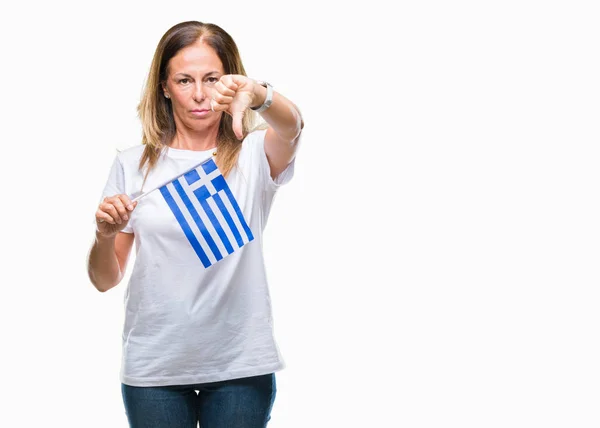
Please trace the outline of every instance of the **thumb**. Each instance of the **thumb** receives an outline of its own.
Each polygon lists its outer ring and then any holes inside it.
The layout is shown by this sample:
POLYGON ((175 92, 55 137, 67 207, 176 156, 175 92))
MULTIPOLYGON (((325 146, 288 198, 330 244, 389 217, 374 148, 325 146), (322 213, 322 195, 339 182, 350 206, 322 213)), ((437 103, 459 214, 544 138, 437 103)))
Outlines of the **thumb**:
POLYGON ((238 139, 241 140, 243 139, 243 130, 242 121, 244 113, 243 109, 238 111, 234 111, 232 114, 232 127, 235 134, 238 139))

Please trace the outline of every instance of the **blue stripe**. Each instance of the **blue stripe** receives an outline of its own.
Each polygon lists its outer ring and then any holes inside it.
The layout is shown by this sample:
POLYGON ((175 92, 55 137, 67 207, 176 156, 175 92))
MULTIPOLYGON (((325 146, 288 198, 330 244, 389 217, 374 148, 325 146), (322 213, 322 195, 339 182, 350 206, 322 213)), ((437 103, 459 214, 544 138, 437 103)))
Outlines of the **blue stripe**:
POLYGON ((175 216, 183 231, 205 268, 209 267, 212 264, 203 250, 190 227, 166 186, 160 187, 160 190, 162 195, 175 216))
POLYGON ((209 218, 216 231, 221 239, 229 254, 233 253, 234 250, 229 240, 222 227, 209 204, 208 205, 207 199, 211 197, 210 193, 206 187, 207 186, 201 186, 193 192, 197 198, 204 210, 206 214, 209 218))
POLYGON ((213 196, 213 199, 216 203, 220 211, 225 219, 237 242, 239 247, 242 247, 244 244, 241 236, 227 208, 223 202, 219 194, 218 193, 213 196))
POLYGON ((189 212, 193 219, 197 225, 201 233, 204 238, 218 261, 220 261, 223 257, 220 252, 214 241, 206 228, 203 222, 195 208, 185 192, 181 184, 178 180, 174 180, 173 184, 178 193, 189 212))
POLYGON ((193 170, 188 172, 189 173, 184 174, 184 177, 189 185, 190 185, 199 180, 200 180, 200 176, 196 169, 193 170))
POLYGON ((210 158, 203 165, 202 163, 202 167, 206 174, 210 174, 213 171, 217 169, 217 165, 215 163, 212 158, 210 158))
POLYGON ((236 213, 238 218, 248 237, 248 241, 252 241, 254 238, 252 233, 250 229, 243 216, 243 214, 236 200, 228 186, 223 176, 221 175, 212 179, 212 183, 217 191, 222 190, 224 191, 236 213))

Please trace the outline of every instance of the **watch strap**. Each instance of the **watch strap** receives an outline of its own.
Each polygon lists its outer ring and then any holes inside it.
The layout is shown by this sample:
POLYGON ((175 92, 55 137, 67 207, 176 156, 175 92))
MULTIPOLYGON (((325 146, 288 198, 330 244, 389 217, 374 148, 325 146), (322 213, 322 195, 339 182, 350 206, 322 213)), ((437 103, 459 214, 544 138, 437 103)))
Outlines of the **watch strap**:
POLYGON ((273 87, 268 82, 262 81, 257 81, 257 83, 266 88, 267 92, 266 97, 264 102, 261 106, 257 107, 251 107, 252 110, 258 113, 262 112, 269 108, 272 103, 273 99, 273 87))

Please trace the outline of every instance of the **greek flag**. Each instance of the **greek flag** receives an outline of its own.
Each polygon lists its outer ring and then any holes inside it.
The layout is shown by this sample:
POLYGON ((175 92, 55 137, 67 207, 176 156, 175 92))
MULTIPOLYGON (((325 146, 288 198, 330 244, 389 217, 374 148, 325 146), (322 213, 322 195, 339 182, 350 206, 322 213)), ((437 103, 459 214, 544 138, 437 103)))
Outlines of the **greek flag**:
POLYGON ((236 200, 213 159, 209 159, 198 166, 159 188, 161 193, 194 250, 205 268, 216 263, 254 239, 253 235, 236 200))

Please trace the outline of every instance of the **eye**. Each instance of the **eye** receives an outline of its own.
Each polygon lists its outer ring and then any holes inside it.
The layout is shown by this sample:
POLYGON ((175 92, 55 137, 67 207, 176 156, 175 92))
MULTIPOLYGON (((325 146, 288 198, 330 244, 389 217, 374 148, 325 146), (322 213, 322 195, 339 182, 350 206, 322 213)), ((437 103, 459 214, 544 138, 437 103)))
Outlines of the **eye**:
POLYGON ((191 79, 185 78, 181 79, 177 82, 181 84, 185 84, 189 83, 189 80, 191 79))
POLYGON ((207 80, 207 82, 213 84, 219 81, 219 78, 215 77, 208 77, 207 80))

